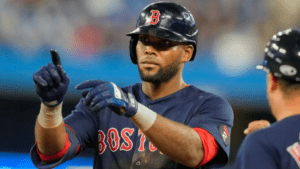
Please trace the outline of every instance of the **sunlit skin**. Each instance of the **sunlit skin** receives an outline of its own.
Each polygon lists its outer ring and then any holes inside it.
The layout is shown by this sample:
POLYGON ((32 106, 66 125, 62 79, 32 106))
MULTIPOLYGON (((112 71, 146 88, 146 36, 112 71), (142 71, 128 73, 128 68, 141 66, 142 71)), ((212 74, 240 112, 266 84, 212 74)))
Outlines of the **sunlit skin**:
POLYGON ((143 80, 143 84, 142 88, 145 94, 146 94, 153 100, 168 95, 177 91, 183 88, 186 84, 182 78, 182 71, 185 63, 190 60, 193 52, 193 47, 194 46, 167 40, 157 37, 149 35, 140 35, 139 40, 136 47, 138 66, 141 78, 143 80))

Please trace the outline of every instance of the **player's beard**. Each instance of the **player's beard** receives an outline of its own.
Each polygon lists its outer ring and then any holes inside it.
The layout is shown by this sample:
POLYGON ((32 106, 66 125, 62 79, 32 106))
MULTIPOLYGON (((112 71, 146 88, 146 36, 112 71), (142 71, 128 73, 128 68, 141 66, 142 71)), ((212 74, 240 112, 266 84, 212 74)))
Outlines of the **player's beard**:
POLYGON ((140 76, 140 77, 143 81, 152 83, 156 84, 168 81, 170 79, 176 75, 180 69, 180 63, 181 57, 177 57, 179 58, 173 63, 164 68, 160 68, 158 72, 156 74, 152 75, 145 75, 142 70, 141 70, 139 66, 138 67, 139 72, 140 76))

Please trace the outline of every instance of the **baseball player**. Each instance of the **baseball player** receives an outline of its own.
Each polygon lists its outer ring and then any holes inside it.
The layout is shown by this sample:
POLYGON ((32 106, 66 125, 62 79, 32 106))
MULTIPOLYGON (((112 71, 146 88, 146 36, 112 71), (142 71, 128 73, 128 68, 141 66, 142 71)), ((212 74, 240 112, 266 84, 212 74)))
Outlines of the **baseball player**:
POLYGON ((256 68, 265 70, 267 73, 267 94, 272 113, 276 120, 276 122, 267 127, 269 125, 262 124, 262 126, 266 128, 255 131, 247 136, 244 140, 238 152, 234 167, 240 169, 264 169, 268 168, 273 169, 277 168, 284 169, 300 168, 300 147, 299 143, 300 135, 300 90, 300 75, 299 71, 300 61, 300 31, 290 29, 276 33, 272 38, 265 49, 264 63, 256 68))
POLYGON ((198 32, 193 16, 186 8, 176 3, 158 2, 146 6, 139 15, 136 29, 127 35, 131 37, 130 44, 130 56, 133 63, 137 64, 142 82, 134 85, 121 88, 114 83, 100 80, 88 80, 77 85, 75 89, 82 90, 82 98, 70 115, 63 119, 61 111, 64 97, 68 90, 69 79, 63 69, 59 56, 56 51, 51 51, 52 62, 34 73, 33 78, 36 88, 36 92, 42 100, 40 111, 36 121, 35 133, 36 143, 31 150, 31 159, 37 168, 52 168, 64 162, 73 158, 88 147, 94 148, 94 168, 177 168, 203 168, 222 167, 228 162, 230 143, 230 134, 233 123, 233 111, 228 102, 217 96, 199 89, 184 82, 182 76, 183 67, 186 62, 191 61, 195 58, 198 32))

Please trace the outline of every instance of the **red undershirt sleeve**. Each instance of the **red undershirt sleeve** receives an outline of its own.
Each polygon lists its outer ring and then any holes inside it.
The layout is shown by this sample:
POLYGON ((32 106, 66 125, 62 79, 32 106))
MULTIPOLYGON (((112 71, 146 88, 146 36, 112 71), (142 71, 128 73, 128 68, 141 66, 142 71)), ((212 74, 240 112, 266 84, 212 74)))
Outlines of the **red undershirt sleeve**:
POLYGON ((199 167, 207 163, 211 160, 217 155, 219 147, 216 142, 215 138, 207 131, 205 129, 199 128, 193 128, 199 135, 201 139, 204 151, 204 155, 203 159, 195 168, 199 167))
POLYGON ((68 134, 66 132, 66 142, 62 150, 56 154, 50 155, 45 155, 41 154, 39 150, 38 149, 37 147, 37 152, 42 162, 48 162, 60 159, 63 157, 69 148, 71 144, 70 143, 68 134))

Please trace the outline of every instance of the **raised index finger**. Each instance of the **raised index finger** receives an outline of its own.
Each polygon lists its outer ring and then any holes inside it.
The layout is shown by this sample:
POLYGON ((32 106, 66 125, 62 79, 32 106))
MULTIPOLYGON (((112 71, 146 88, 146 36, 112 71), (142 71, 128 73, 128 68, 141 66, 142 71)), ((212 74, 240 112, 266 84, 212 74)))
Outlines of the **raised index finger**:
POLYGON ((50 50, 52 61, 54 65, 58 66, 62 66, 61 62, 60 57, 57 52, 56 50, 50 50))

